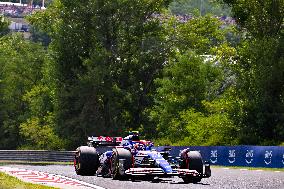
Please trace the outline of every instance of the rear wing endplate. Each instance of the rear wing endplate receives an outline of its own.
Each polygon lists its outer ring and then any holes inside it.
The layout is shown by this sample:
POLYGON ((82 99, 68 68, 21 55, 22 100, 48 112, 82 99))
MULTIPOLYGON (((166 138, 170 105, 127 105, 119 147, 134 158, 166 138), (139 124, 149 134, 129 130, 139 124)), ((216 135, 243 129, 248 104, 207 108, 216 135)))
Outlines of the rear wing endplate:
POLYGON ((93 137, 88 137, 88 143, 90 143, 94 146, 116 146, 120 144, 122 142, 123 138, 121 137, 114 137, 104 136, 100 136, 96 137, 92 136, 93 137))

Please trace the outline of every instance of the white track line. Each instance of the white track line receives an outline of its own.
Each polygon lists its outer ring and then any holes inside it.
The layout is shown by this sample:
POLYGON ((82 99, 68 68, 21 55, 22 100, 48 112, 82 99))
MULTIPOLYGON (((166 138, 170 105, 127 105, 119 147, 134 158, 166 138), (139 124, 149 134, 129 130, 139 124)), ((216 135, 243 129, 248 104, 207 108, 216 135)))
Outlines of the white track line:
POLYGON ((86 186, 97 189, 105 189, 105 188, 95 185, 88 183, 75 179, 74 179, 67 177, 59 175, 54 175, 65 179, 66 179, 77 182, 85 186, 86 186))

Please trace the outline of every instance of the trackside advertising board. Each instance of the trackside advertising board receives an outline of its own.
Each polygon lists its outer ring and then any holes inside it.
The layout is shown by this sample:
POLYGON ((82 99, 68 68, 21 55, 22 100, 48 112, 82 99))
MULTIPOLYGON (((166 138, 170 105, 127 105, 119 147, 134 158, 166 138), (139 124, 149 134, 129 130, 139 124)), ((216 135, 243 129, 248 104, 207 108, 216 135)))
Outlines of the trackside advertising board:
POLYGON ((201 154, 204 160, 210 162, 211 165, 234 166, 260 167, 275 168, 284 168, 284 147, 278 146, 160 146, 155 148, 159 151, 163 150, 166 147, 172 147, 171 154, 173 156, 179 155, 180 151, 186 148, 196 151, 200 151, 201 154))

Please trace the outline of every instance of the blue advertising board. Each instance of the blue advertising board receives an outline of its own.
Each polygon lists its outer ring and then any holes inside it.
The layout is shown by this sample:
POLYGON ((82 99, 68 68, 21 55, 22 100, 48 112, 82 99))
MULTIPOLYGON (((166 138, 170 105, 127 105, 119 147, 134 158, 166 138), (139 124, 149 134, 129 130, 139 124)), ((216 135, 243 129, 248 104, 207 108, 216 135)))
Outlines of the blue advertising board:
POLYGON ((260 167, 277 168, 284 168, 284 147, 278 146, 161 146, 155 148, 159 151, 167 147, 172 147, 171 154, 174 156, 178 156, 181 150, 188 148, 194 151, 200 151, 201 154, 204 160, 210 162, 211 165, 234 166, 260 167))

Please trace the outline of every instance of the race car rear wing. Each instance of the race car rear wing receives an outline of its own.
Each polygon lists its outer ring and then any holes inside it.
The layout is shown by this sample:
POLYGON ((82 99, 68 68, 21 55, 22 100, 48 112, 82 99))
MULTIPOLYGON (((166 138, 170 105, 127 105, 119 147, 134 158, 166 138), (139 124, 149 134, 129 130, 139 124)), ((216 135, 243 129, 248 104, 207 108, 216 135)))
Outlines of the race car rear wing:
POLYGON ((100 136, 96 137, 92 136, 93 137, 88 137, 88 145, 91 146, 116 146, 120 144, 122 142, 123 138, 121 137, 110 137, 100 136))

